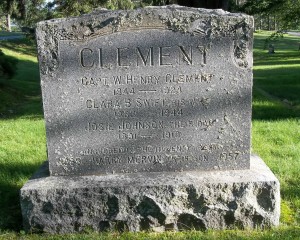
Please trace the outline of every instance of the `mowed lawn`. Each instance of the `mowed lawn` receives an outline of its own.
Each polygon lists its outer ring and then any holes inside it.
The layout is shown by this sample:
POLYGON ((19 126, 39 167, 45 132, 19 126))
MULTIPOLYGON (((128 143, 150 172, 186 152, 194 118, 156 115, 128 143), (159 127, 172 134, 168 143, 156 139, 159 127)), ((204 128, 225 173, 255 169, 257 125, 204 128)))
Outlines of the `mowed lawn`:
POLYGON ((252 148, 252 152, 261 156, 279 179, 281 184, 281 194, 282 198, 281 211, 281 227, 273 229, 210 231, 201 232, 193 231, 176 233, 170 232, 161 234, 153 233, 94 233, 90 231, 80 234, 72 234, 63 236, 53 235, 25 234, 23 230, 19 200, 19 190, 46 158, 46 143, 37 60, 34 44, 28 40, 0 41, 0 47, 4 53, 18 59, 18 68, 16 76, 12 79, 0 79, 0 239, 129 239, 296 239, 300 239, 300 51, 298 50, 300 38, 288 36, 278 39, 274 44, 276 54, 269 54, 263 48, 267 33, 257 33, 255 37, 254 56, 254 74, 252 148))

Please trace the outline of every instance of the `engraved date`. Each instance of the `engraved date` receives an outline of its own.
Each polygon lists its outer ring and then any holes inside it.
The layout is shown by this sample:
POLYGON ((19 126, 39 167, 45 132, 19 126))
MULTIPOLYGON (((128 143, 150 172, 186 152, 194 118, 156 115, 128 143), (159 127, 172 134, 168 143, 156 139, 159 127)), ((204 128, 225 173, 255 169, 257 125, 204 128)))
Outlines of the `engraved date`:
POLYGON ((183 115, 183 109, 162 109, 161 112, 161 116, 166 117, 175 116, 179 116, 183 115))
POLYGON ((179 131, 163 131, 162 134, 162 138, 165 139, 173 139, 180 138, 182 135, 183 134, 179 131))
POLYGON ((240 152, 236 151, 234 152, 222 152, 220 155, 220 160, 225 161, 229 161, 236 160, 240 154, 240 152))
POLYGON ((137 139, 137 135, 136 133, 126 132, 119 132, 119 139, 122 140, 135 140, 137 139))
POLYGON ((133 88, 119 88, 112 90, 114 91, 114 95, 134 95, 135 93, 135 89, 133 88))
POLYGON ((137 111, 133 110, 115 110, 114 113, 115 117, 118 118, 136 117, 137 115, 137 111))
POLYGON ((182 93, 182 89, 181 86, 167 86, 162 88, 162 93, 165 94, 169 94, 174 95, 182 93))

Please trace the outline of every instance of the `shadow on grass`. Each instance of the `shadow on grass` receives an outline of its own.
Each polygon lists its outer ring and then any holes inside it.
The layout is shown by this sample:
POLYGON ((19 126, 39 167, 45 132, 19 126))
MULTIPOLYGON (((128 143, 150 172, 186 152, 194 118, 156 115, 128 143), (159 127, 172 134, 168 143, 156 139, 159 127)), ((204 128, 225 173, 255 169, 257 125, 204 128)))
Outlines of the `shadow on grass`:
POLYGON ((290 52, 284 53, 285 52, 267 56, 258 55, 262 58, 255 60, 255 66, 265 66, 265 68, 254 69, 254 92, 253 97, 254 101, 253 110, 253 119, 272 120, 290 118, 300 118, 300 74, 299 67, 292 65, 295 64, 300 64, 300 52, 290 52), (277 65, 274 67, 271 65, 277 65))
POLYGON ((283 188, 281 188, 281 194, 283 198, 284 199, 288 199, 288 200, 292 198, 299 199, 300 199, 300 193, 299 189, 300 183, 300 179, 296 179, 294 177, 293 179, 289 179, 286 181, 287 183, 285 187, 283 188))
POLYGON ((4 78, 0 80, 0 118, 3 119, 24 118, 28 118, 39 119, 43 118, 42 100, 38 68, 38 64, 35 62, 23 60, 19 60, 17 66, 17 73, 13 78, 9 79, 4 79, 4 78))
POLYGON ((275 40, 268 40, 272 33, 270 32, 262 35, 260 34, 256 34, 255 39, 254 45, 255 49, 263 50, 263 49, 267 51, 268 45, 269 44, 271 44, 275 46, 275 53, 276 51, 277 50, 283 50, 281 49, 288 50, 298 50, 299 48, 299 46, 300 38, 296 36, 285 35, 282 37, 280 37, 275 40))
POLYGON ((18 182, 21 179, 27 179, 31 177, 32 173, 36 171, 40 164, 38 163, 34 164, 24 163, 12 164, 8 163, 6 164, 0 164, 1 173, 0 184, 0 231, 4 231, 8 230, 19 231, 23 228, 22 225, 22 220, 19 194, 20 186, 18 186, 18 182))
POLYGON ((277 106, 253 106, 252 113, 252 120, 278 120, 287 119, 298 118, 300 117, 298 113, 294 110, 288 109, 284 109, 283 107, 277 106))
POLYGON ((3 47, 16 52, 32 56, 37 56, 36 44, 35 44, 34 40, 27 38, 23 38, 21 39, 17 39, 5 40, 0 42, 0 48, 3 47))
POLYGON ((285 119, 300 118, 300 112, 298 108, 291 106, 290 106, 284 102, 280 101, 275 95, 274 98, 276 99, 270 99, 270 97, 264 95, 259 92, 257 88, 254 88, 253 95, 252 117, 252 120, 278 120, 285 119))

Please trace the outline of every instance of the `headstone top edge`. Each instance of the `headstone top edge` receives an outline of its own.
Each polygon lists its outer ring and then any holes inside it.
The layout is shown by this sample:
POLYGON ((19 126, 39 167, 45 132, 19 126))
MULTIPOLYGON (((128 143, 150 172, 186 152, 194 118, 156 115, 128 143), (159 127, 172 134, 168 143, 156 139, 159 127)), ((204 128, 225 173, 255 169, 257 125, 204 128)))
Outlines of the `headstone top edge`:
POLYGON ((230 17, 247 18, 252 21, 253 17, 243 13, 233 13, 226 11, 222 9, 215 9, 195 8, 177 5, 173 4, 174 5, 160 6, 149 6, 144 8, 140 8, 131 10, 111 10, 104 8, 98 8, 89 13, 74 17, 62 18, 57 18, 49 20, 38 22, 36 26, 50 25, 57 24, 65 22, 70 22, 77 21, 81 19, 85 19, 94 16, 99 16, 109 14, 115 14, 117 15, 127 13, 132 13, 134 12, 142 14, 149 14, 149 11, 153 12, 157 12, 157 14, 165 13, 170 13, 178 11, 183 12, 194 14, 200 14, 203 16, 226 17, 230 17))
POLYGON ((249 47, 251 48, 254 22, 252 16, 239 13, 232 13, 226 12, 220 9, 213 9, 192 8, 175 5, 167 5, 169 6, 141 8, 134 10, 122 10, 112 11, 101 8, 92 13, 70 18, 54 19, 38 23, 36 31, 36 37, 38 44, 38 50, 40 62, 40 70, 43 75, 55 76, 53 74, 58 67, 58 62, 57 58, 59 42, 64 40, 77 41, 87 41, 94 37, 112 34, 119 32, 149 29, 170 30, 174 32, 180 32, 184 34, 199 35, 200 37, 213 38, 233 37, 237 39, 245 39, 237 42, 245 46, 241 46, 236 50, 245 49, 246 46, 244 42, 248 42, 249 47))

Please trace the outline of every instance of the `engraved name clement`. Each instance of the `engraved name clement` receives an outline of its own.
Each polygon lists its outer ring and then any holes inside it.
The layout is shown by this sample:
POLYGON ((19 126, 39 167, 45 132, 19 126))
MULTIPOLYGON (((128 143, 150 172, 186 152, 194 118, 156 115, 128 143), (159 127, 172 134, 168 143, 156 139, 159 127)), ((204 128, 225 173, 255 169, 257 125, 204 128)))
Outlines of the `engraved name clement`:
POLYGON ((206 46, 196 45, 185 46, 181 45, 173 45, 175 46, 143 47, 121 47, 108 49, 100 48, 92 48, 88 47, 84 48, 79 51, 79 58, 80 66, 87 69, 94 68, 109 68, 112 66, 122 67, 139 66, 158 66, 189 65, 202 65, 206 64, 207 54, 207 50, 206 46))

